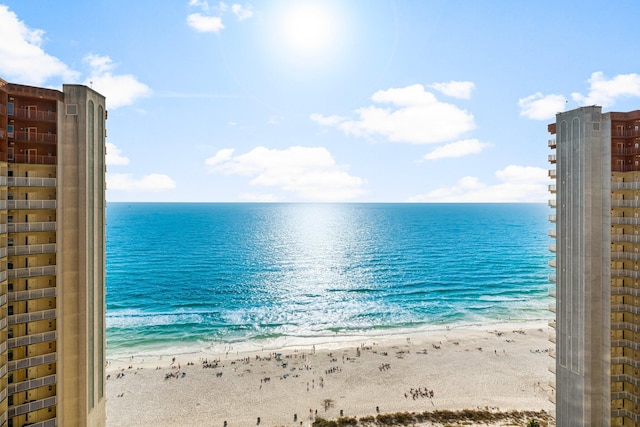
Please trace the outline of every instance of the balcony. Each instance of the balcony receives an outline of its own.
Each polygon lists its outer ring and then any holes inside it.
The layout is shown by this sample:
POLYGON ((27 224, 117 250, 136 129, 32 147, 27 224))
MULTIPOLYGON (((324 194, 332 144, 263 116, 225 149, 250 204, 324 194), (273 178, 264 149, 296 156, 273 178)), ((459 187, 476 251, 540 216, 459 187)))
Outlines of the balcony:
POLYGON ((6 271, 0 271, 0 282, 6 281, 8 277, 8 272, 6 271))
POLYGON ((47 310, 37 311, 26 313, 17 314, 8 316, 8 321, 9 325, 13 325, 18 324, 43 320, 54 319, 56 316, 56 309, 49 309, 47 310))
POLYGON ((634 332, 640 332, 640 325, 635 324, 630 322, 612 322, 611 325, 612 330, 626 330, 634 332))
POLYGON ((8 255, 12 256, 17 255, 41 254, 52 253, 56 253, 56 246, 55 242, 50 244, 38 244, 30 245, 12 246, 8 247, 8 255))
POLYGON ((548 265, 553 268, 556 268, 556 259, 554 258, 552 258, 548 260, 548 265))
MULTIPOLYGON (((556 335, 554 334, 550 334, 548 338, 550 342, 555 343, 556 343, 556 335)), ((556 372, 554 371, 556 370, 552 371, 550 372, 556 372)), ((555 369, 555 365, 553 365, 554 367, 555 369)))
POLYGON ((614 190, 640 190, 640 182, 617 182, 617 181, 611 183, 611 189, 614 190))
POLYGON ((636 288, 625 287, 619 286, 611 286, 611 294, 614 295, 627 295, 636 297, 640 297, 640 289, 636 288))
POLYGON ((13 223, 7 224, 8 231, 12 233, 19 232, 25 232, 48 231, 56 231, 57 226, 55 220, 50 222, 40 222, 18 223, 13 223))
POLYGON ((8 177, 7 180, 9 186, 26 187, 56 187, 56 178, 18 177, 8 177))
POLYGON ((11 163, 34 164, 52 165, 56 165, 56 157, 52 152, 47 155, 23 154, 14 154, 8 157, 8 161, 11 163))
POLYGON ((40 111, 23 108, 15 109, 14 116, 21 119, 44 121, 55 122, 57 119, 57 113, 50 111, 40 111))
POLYGON ((548 159, 549 163, 554 164, 556 163, 556 155, 554 154, 550 154, 549 156, 548 154, 548 159))
POLYGON ((556 298, 556 289, 554 288, 549 288, 548 293, 549 296, 555 298, 556 298))
POLYGON ((640 252, 612 252, 611 254, 611 258, 615 260, 627 260, 640 261, 640 252))
POLYGON ((37 388, 50 385, 56 384, 56 374, 52 374, 44 377, 28 380, 13 384, 8 384, 8 390, 9 394, 13 394, 37 388))
MULTIPOLYGON (((556 313, 556 305, 554 304, 549 304, 548 309, 551 312, 556 313)), ((555 342, 554 340, 553 342, 555 342)))
POLYGON ((556 208, 556 201, 555 199, 551 199, 548 201, 548 205, 552 208, 556 208))
POLYGON ((550 327, 555 329, 556 327, 556 321, 554 320, 550 320, 548 323, 548 324, 550 327))
POLYGON ((15 278, 32 277, 50 275, 56 275, 56 266, 54 265, 52 266, 32 267, 26 268, 12 269, 8 270, 8 278, 15 278))
POLYGON ((640 225, 640 218, 636 217, 619 217, 615 216, 617 217, 611 217, 611 222, 612 224, 621 225, 640 225))
POLYGON ((548 218, 549 222, 556 223, 556 218, 557 218, 555 214, 550 214, 548 218))
POLYGON ((556 193, 556 185, 554 184, 550 184, 548 187, 548 191, 551 193, 556 193))
POLYGON ((56 209, 56 200, 8 200, 8 209, 56 209))
POLYGON ((554 169, 552 169, 548 171, 548 176, 553 179, 556 179, 556 170, 554 169))
POLYGON ((57 354, 54 352, 43 355, 27 358, 17 360, 8 362, 8 370, 13 371, 20 369, 24 369, 35 366, 52 363, 56 362, 57 358, 57 354))
POLYGON ((627 277, 636 279, 640 278, 640 271, 636 270, 620 269, 612 269, 611 272, 611 277, 627 277))
POLYGON ((548 235, 553 238, 556 238, 556 229, 549 229, 548 231, 548 235))
POLYGON ((13 292, 8 293, 8 301, 11 302, 21 301, 34 299, 56 297, 57 295, 57 287, 47 287, 49 288, 36 289, 13 292))
POLYGON ((637 426, 640 421, 640 415, 639 415, 628 409, 623 408, 619 409, 612 410, 612 417, 622 417, 631 419, 637 426))
POLYGON ((43 342, 52 341, 56 340, 57 336, 56 331, 50 331, 48 332, 40 333, 28 335, 20 337, 8 339, 7 343, 9 348, 13 348, 23 346, 35 344, 43 342))
POLYGON ((555 283, 556 283, 556 274, 549 274, 548 279, 550 282, 555 283))
POLYGON ((35 411, 52 406, 56 406, 56 396, 52 396, 44 399, 38 400, 20 405, 11 407, 8 408, 8 416, 11 418, 20 415, 35 411))
POLYGON ((14 131, 14 137, 15 141, 20 142, 30 142, 45 143, 56 144, 56 134, 45 133, 30 131, 14 131))
POLYGON ((555 138, 553 139, 549 139, 548 142, 548 147, 554 149, 556 148, 556 140, 555 138))
POLYGON ((44 421, 38 422, 31 425, 28 427, 56 427, 58 426, 56 418, 54 417, 55 418, 48 419, 44 421))
POLYGON ((556 246, 555 244, 551 244, 548 246, 548 250, 553 253, 556 253, 556 246))
POLYGON ((611 242, 623 242, 636 243, 640 243, 640 235, 630 234, 612 234, 611 237, 611 242))
POLYGON ((612 199, 611 202, 611 207, 632 207, 636 208, 640 207, 640 200, 628 200, 616 199, 612 199))

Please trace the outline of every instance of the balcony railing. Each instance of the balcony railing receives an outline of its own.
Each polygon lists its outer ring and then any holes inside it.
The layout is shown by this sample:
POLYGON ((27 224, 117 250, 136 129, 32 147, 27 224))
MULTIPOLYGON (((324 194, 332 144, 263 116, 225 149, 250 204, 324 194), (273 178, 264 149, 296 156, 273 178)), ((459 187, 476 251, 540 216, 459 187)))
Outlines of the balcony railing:
POLYGON ((640 235, 630 234, 612 234, 611 237, 611 241, 614 242, 623 242, 636 243, 640 243, 640 235))
POLYGON ((549 288, 548 293, 549 296, 555 298, 556 298, 556 289, 554 288, 549 288))
MULTIPOLYGON (((635 404, 640 404, 640 397, 626 391, 622 391, 618 392, 612 392, 611 395, 611 399, 614 400, 626 399, 635 404)), ((625 410, 615 410, 614 413, 621 411, 625 411, 626 412, 625 410)))
POLYGON ((13 256, 14 255, 43 254, 48 253, 56 253, 56 246, 55 242, 50 244, 38 244, 30 245, 12 246, 8 247, 8 254, 13 256))
POLYGON ((52 363, 56 362, 57 358, 57 354, 54 352, 43 355, 27 358, 17 360, 8 362, 8 368, 11 372, 19 369, 23 369, 44 364, 52 363))
POLYGON ((636 217, 611 217, 611 222, 612 224, 621 225, 640 225, 640 218, 636 217))
POLYGON ((0 271, 0 282, 6 281, 8 277, 8 273, 5 269, 5 271, 0 271))
POLYGON ((612 304, 611 307, 611 311, 614 312, 621 312, 635 314, 640 314, 640 307, 627 304, 612 304))
POLYGON ((12 163, 33 164, 37 164, 56 165, 56 156, 52 154, 46 156, 42 155, 22 154, 13 154, 12 156, 8 156, 7 160, 12 163))
POLYGON ((14 131, 14 140, 22 142, 32 142, 45 143, 56 144, 56 135, 54 134, 37 132, 25 131, 14 131))
POLYGON ((640 200, 628 200, 616 199, 612 199, 611 202, 611 207, 636 207, 634 208, 640 207, 640 200))
POLYGON ((554 154, 550 154, 549 156, 548 154, 548 159, 549 163, 554 164, 556 163, 556 155, 554 154))
POLYGON ((640 253, 638 252, 612 252, 611 254, 611 258, 617 260, 629 260, 640 261, 640 253))
POLYGON ((553 179, 557 178, 556 177, 556 170, 554 169, 552 169, 548 171, 548 176, 553 179))
POLYGON ((612 322, 611 325, 612 330, 627 330, 635 332, 640 332, 640 325, 635 324, 630 322, 612 322))
POLYGON ((633 367, 634 368, 640 368, 640 361, 638 361, 632 358, 628 357, 612 357, 611 360, 611 365, 621 365, 625 364, 633 367))
POLYGON ((56 224, 55 220, 50 222, 40 222, 18 223, 11 223, 7 224, 8 231, 13 233, 16 232, 24 232, 47 231, 56 231, 56 224))
POLYGON ((619 277, 640 278, 640 271, 636 270, 620 269, 612 269, 611 272, 611 276, 614 277, 619 277))
POLYGON ((15 117, 22 119, 34 120, 43 121, 57 121, 57 113, 50 111, 41 111, 19 108, 21 109, 15 109, 15 117))
POLYGON ((49 419, 35 423, 28 427, 56 427, 58 426, 56 418, 55 417, 50 419, 49 419))
POLYGON ((556 283, 557 278, 556 275, 557 274, 549 274, 548 277, 549 282, 556 283))
POLYGON ((8 270, 8 278, 14 278, 31 277, 49 275, 56 275, 56 267, 54 264, 53 266, 31 267, 27 268, 13 269, 8 270))
POLYGON ((56 209, 56 200, 8 200, 8 209, 56 209))
POLYGON ((640 289, 636 288, 625 287, 619 286, 611 286, 611 294, 614 295, 627 295, 636 297, 640 297, 640 289))
POLYGON ((14 338, 10 338, 7 342, 9 348, 13 348, 28 345, 36 344, 41 342, 54 341, 57 336, 56 330, 47 332, 35 334, 14 338))
POLYGON ((56 374, 55 374, 24 381, 13 384, 8 384, 8 393, 13 394, 45 386, 56 384, 56 374))
POLYGON ((640 422, 640 415, 639 415, 628 409, 622 408, 620 409, 616 409, 612 410, 612 417, 622 417, 631 419, 636 425, 640 422))
POLYGON ((35 187, 56 187, 56 178, 49 178, 27 177, 8 177, 7 181, 9 186, 35 187))
POLYGON ((553 268, 556 268, 556 259, 554 258, 552 258, 548 260, 548 265, 553 268))
POLYGON ((556 208, 556 199, 551 199, 548 201, 548 205, 552 208, 556 208))
POLYGON ((549 229, 548 231, 548 235, 553 238, 557 237, 556 236, 556 229, 549 229))
POLYGON ((8 321, 9 325, 12 325, 36 321, 52 319, 56 317, 56 309, 51 309, 47 310, 37 311, 32 312, 13 315, 8 316, 8 321))
POLYGON ((48 288, 36 289, 20 291, 12 292, 8 293, 8 301, 11 302, 28 300, 33 299, 57 297, 57 287, 48 287, 48 288))
POLYGON ((554 193, 556 193, 556 185, 554 184, 550 184, 548 187, 549 192, 554 193))
POLYGON ((52 396, 47 398, 39 400, 8 408, 8 415, 10 418, 27 413, 35 411, 52 406, 56 406, 56 396, 52 396))
POLYGON ((555 253, 556 253, 556 244, 550 244, 548 247, 549 251, 555 253))
POLYGON ((549 222, 555 223, 556 221, 556 215, 554 214, 550 214, 548 218, 549 222))
POLYGON ((553 139, 549 139, 548 142, 548 146, 551 148, 556 148, 556 140, 555 138, 553 139))
POLYGON ((556 313, 556 305, 554 304, 549 304, 548 309, 551 312, 556 313))
POLYGON ((611 183, 611 189, 614 190, 640 190, 640 182, 618 182, 616 181, 611 183))

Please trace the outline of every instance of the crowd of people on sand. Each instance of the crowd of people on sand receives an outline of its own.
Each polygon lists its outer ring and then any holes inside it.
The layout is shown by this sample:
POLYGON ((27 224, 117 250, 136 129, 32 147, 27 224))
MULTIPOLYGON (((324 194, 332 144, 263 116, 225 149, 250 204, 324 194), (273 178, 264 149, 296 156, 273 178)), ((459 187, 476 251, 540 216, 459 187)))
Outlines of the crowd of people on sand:
POLYGON ((407 399, 410 395, 414 401, 415 400, 421 398, 426 398, 433 399, 434 395, 434 391, 429 389, 425 387, 425 388, 420 387, 417 389, 411 388, 408 393, 406 391, 403 396, 407 399))

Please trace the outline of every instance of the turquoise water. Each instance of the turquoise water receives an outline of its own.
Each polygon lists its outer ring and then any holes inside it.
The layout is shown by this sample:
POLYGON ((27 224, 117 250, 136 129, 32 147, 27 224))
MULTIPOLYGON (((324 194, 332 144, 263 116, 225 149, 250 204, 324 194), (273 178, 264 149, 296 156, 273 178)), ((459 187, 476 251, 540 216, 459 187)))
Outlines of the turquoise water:
POLYGON ((516 321, 548 318, 548 258, 548 206, 535 204, 191 204, 108 203, 107 216, 107 351, 109 356, 160 352, 164 349, 202 349, 239 342, 267 342, 276 338, 297 339, 393 332, 408 329, 493 323, 506 320, 516 321))

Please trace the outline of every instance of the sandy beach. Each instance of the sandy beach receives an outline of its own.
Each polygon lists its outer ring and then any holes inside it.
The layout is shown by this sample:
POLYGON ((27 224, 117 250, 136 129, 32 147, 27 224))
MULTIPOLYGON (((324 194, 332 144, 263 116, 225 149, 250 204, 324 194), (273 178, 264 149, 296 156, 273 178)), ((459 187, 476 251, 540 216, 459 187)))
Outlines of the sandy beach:
POLYGON ((493 325, 489 328, 449 329, 389 336, 343 339, 338 342, 247 351, 228 347, 219 352, 162 356, 136 355, 109 360, 107 368, 107 426, 225 426, 254 426, 258 424, 265 426, 309 426, 315 417, 334 419, 342 416, 359 417, 384 413, 471 409, 553 411, 553 405, 549 400, 551 374, 548 369, 554 362, 548 353, 553 344, 548 341, 550 330, 545 322, 493 325))

